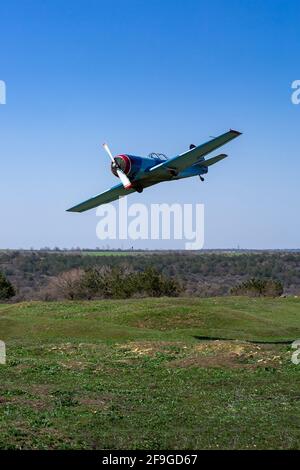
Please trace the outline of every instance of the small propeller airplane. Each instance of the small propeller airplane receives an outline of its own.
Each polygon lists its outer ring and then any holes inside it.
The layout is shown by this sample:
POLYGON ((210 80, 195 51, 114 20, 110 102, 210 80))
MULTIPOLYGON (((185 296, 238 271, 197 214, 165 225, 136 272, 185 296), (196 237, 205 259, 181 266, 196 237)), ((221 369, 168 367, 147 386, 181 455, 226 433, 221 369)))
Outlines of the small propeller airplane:
POLYGON ((123 196, 136 192, 140 193, 146 188, 161 182, 180 179, 195 176, 199 176, 200 180, 205 181, 202 175, 208 173, 208 167, 220 161, 229 155, 221 154, 205 160, 205 156, 232 140, 241 135, 239 131, 231 130, 201 145, 197 146, 191 144, 188 151, 172 158, 168 159, 165 155, 153 153, 146 157, 142 157, 125 154, 121 154, 114 157, 106 143, 102 145, 111 159, 111 172, 120 179, 121 183, 104 192, 81 203, 69 209, 68 212, 83 212, 104 204, 111 202, 123 196))

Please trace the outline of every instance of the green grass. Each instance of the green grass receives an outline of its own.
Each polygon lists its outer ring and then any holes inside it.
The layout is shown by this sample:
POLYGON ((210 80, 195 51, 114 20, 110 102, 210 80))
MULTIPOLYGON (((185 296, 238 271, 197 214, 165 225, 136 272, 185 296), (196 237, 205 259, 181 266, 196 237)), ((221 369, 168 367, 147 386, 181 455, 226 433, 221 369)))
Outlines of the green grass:
POLYGON ((292 365, 290 342, 300 337, 300 300, 295 298, 281 299, 253 299, 228 297, 204 299, 153 299, 85 302, 0 304, 0 339, 5 341, 7 346, 7 365, 0 365, 0 449, 26 449, 231 449, 300 449, 300 366, 292 365), (223 340, 202 340, 203 336, 223 340))
POLYGON ((138 252, 130 251, 100 251, 98 252, 94 251, 88 252, 90 251, 84 252, 85 251, 81 252, 82 255, 95 256, 97 257, 102 256, 122 256, 135 255, 139 254, 138 252))

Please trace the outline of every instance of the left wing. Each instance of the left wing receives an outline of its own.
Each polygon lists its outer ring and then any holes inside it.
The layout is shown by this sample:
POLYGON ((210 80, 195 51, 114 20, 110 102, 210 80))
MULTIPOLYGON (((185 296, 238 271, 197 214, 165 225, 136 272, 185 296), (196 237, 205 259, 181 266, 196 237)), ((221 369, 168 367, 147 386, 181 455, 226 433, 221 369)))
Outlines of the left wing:
POLYGON ((146 179, 149 176, 162 176, 169 172, 169 170, 175 170, 177 173, 192 165, 198 162, 201 164, 203 163, 199 159, 210 153, 228 142, 241 135, 241 133, 234 130, 230 130, 230 131, 219 136, 178 156, 174 157, 159 164, 155 166, 150 169, 150 175, 146 172, 145 177, 146 179))
POLYGON ((102 193, 83 202, 67 210, 69 212, 83 212, 96 207, 102 204, 108 203, 113 201, 119 198, 119 197, 127 195, 131 193, 135 192, 135 188, 127 189, 124 188, 123 184, 118 184, 112 188, 102 193))

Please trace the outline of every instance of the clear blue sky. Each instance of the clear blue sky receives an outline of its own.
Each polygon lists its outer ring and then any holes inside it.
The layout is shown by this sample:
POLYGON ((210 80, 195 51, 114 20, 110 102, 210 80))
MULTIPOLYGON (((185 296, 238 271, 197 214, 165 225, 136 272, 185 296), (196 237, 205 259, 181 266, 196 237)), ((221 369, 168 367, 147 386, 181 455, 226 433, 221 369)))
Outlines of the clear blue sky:
MULTIPOLYGON (((300 2, 289 0, 147 0, 96 0, 12 0, 1 2, 0 42, 1 46, 0 77, 7 85, 7 104, 0 107, 0 181, 1 211, 0 248, 21 248, 48 246, 73 247, 93 247, 107 244, 97 240, 95 233, 97 219, 94 211, 82 215, 66 213, 65 209, 116 184, 117 180, 110 172, 107 158, 100 145, 108 140, 114 153, 147 154, 151 151, 159 151, 171 156, 185 151, 190 143, 199 144, 231 127, 243 131, 243 136, 223 148, 231 157, 213 167, 202 185, 197 178, 163 184, 128 198, 128 202, 203 202, 206 210, 205 248, 241 247, 246 248, 300 248, 299 185, 300 162, 299 147, 300 107, 291 104, 291 82, 300 78, 299 56, 300 46, 300 2)), ((136 247, 166 247, 165 244, 139 242, 136 247)), ((110 247, 127 247, 127 243, 116 241, 110 247)), ((181 247, 180 243, 173 242, 170 247, 181 247)))

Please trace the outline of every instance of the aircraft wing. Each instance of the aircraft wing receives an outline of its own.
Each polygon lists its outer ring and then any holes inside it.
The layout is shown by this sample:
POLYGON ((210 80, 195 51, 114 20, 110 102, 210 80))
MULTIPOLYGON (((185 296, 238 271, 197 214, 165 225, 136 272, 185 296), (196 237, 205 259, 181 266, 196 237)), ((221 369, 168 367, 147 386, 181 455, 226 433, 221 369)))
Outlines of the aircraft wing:
POLYGON ((151 176, 162 176, 167 174, 168 170, 173 169, 179 172, 192 165, 196 163, 203 164, 199 160, 208 154, 232 140, 242 134, 239 131, 231 130, 215 138, 180 155, 167 160, 151 168, 150 171, 151 176))
POLYGON ((129 189, 125 189, 122 184, 118 184, 110 189, 75 206, 67 210, 69 212, 83 212, 96 207, 102 204, 108 203, 113 201, 119 198, 119 197, 127 195, 136 191, 134 188, 129 189))

